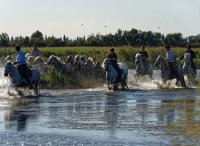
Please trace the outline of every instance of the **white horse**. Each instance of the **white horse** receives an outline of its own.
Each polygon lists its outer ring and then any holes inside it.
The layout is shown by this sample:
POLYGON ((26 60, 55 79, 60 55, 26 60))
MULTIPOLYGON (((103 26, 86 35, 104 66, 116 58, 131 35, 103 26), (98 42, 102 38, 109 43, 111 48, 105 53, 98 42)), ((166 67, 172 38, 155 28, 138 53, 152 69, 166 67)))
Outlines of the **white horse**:
POLYGON ((95 64, 92 58, 90 57, 86 60, 85 65, 85 73, 88 75, 94 75, 95 73, 95 64))
POLYGON ((118 63, 119 67, 121 71, 121 78, 118 82, 117 78, 118 80, 118 74, 117 72, 112 65, 109 59, 107 57, 103 62, 102 66, 104 69, 106 73, 106 78, 108 82, 108 88, 110 89, 117 90, 118 88, 118 83, 120 83, 123 90, 124 89, 125 89, 126 86, 128 88, 127 84, 128 72, 128 68, 127 64, 123 63, 118 63))
POLYGON ((14 62, 15 60, 13 57, 13 56, 8 55, 5 60, 5 62, 10 61, 14 62))
MULTIPOLYGON (((10 79, 12 84, 14 85, 14 88, 15 86, 17 90, 17 87, 21 87, 25 84, 25 85, 28 83, 25 83, 21 76, 19 72, 18 71, 17 67, 15 66, 13 62, 9 61, 8 61, 5 66, 5 69, 4 76, 9 76, 10 79)), ((39 72, 35 70, 31 70, 31 75, 30 79, 33 85, 35 94, 37 95, 39 92, 39 88, 40 76, 40 72, 39 72)))
POLYGON ((75 71, 82 72, 80 73, 85 73, 85 68, 86 70, 85 66, 85 63, 82 59, 81 61, 81 56, 80 55, 76 55, 74 59, 74 65, 75 71))
POLYGON ((48 69, 48 65, 47 64, 42 57, 38 56, 34 59, 34 68, 40 71, 42 74, 47 73, 48 69))
POLYGON ((95 75, 94 75, 97 80, 100 80, 98 79, 103 80, 105 79, 105 73, 104 69, 101 65, 99 61, 97 63, 96 61, 95 68, 95 75))
POLYGON ((134 76, 139 77, 145 77, 143 76, 147 75, 151 78, 152 78, 153 72, 153 68, 151 64, 147 64, 149 65, 145 67, 145 66, 142 60, 141 54, 137 53, 135 57, 135 64, 137 65, 136 68, 136 75, 134 76))
MULTIPOLYGON (((159 55, 156 60, 154 66, 158 68, 160 68, 161 72, 161 77, 163 81, 163 83, 165 83, 169 80, 175 79, 176 77, 172 75, 171 76, 170 70, 168 64, 168 63, 165 58, 161 55, 159 55)), ((183 74, 183 71, 181 67, 182 66, 178 66, 178 75, 176 84, 178 84, 179 81, 181 84, 181 86, 185 87, 185 82, 183 74)))
POLYGON ((54 66, 57 71, 62 72, 66 74, 72 73, 74 69, 72 65, 69 63, 64 63, 64 61, 60 58, 56 56, 52 55, 51 55, 47 62, 47 65, 54 66))
POLYGON ((191 57, 190 53, 186 53, 185 52, 184 57, 183 61, 184 59, 183 65, 182 69, 183 67, 183 73, 187 78, 189 82, 195 81, 194 80, 196 76, 194 71, 191 66, 191 57))
POLYGON ((27 58, 27 62, 32 66, 34 65, 34 59, 36 59, 32 56, 30 54, 27 58))

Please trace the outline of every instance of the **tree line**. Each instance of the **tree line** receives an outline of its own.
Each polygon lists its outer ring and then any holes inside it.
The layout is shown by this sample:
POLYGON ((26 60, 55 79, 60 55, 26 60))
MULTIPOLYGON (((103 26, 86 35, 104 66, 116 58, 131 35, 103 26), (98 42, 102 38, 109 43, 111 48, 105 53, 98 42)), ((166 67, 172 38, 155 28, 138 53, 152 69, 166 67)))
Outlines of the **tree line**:
POLYGON ((29 47, 33 45, 34 44, 41 47, 60 47, 73 46, 71 47, 80 46, 106 46, 104 47, 111 46, 129 46, 138 47, 142 45, 144 45, 152 47, 158 47, 164 45, 169 44, 174 47, 184 47, 188 44, 190 44, 195 48, 200 47, 200 35, 184 37, 181 33, 174 33, 165 35, 158 32, 147 31, 143 31, 132 28, 130 31, 123 31, 120 29, 114 34, 101 35, 100 33, 93 35, 95 34, 89 35, 86 39, 85 35, 84 37, 78 37, 75 39, 71 39, 68 37, 64 35, 65 36, 57 38, 54 36, 49 36, 43 35, 43 33, 38 30, 34 32, 31 36, 25 36, 11 37, 6 33, 1 33, 0 36, 0 47, 12 47, 18 45, 24 46, 25 47, 29 47))

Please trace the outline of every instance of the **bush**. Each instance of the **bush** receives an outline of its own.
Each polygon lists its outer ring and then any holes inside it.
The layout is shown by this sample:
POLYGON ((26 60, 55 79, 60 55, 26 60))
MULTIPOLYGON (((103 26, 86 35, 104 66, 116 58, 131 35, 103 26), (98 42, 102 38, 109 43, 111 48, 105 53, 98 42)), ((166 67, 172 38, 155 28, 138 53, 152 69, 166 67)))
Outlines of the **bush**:
POLYGON ((56 69, 52 67, 48 72, 48 73, 42 76, 41 81, 41 88, 56 89, 68 89, 85 88, 92 88, 101 86, 103 82, 100 82, 94 78, 91 78, 91 76, 81 75, 83 74, 77 73, 73 75, 66 75, 62 73, 55 70, 56 69))

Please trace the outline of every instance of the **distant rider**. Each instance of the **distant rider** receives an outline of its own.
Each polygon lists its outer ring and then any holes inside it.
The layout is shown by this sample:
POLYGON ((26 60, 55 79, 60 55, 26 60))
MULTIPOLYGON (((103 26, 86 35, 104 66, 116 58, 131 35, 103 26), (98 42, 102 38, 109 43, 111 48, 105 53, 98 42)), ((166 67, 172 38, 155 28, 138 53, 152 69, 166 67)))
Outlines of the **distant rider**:
POLYGON ((22 78, 26 80, 28 84, 30 89, 33 89, 33 86, 30 79, 29 70, 27 66, 25 58, 25 54, 21 51, 21 47, 20 46, 16 46, 15 50, 17 51, 17 57, 16 62, 13 63, 17 65, 17 68, 22 78))
POLYGON ((116 71, 117 71, 118 75, 118 78, 120 81, 121 77, 121 73, 119 72, 121 72, 119 67, 117 63, 117 55, 114 51, 114 48, 110 48, 109 51, 109 53, 107 57, 110 61, 110 62, 116 71))
POLYGON ((143 65, 144 63, 145 69, 146 71, 148 67, 148 63, 147 60, 149 57, 148 53, 145 51, 145 46, 143 45, 142 44, 141 51, 138 53, 141 54, 143 65))
POLYGON ((32 56, 35 57, 40 56, 40 51, 35 44, 34 46, 33 44, 33 49, 31 53, 32 56))
MULTIPOLYGON (((191 58, 191 66, 193 70, 195 72, 195 76, 197 73, 197 69, 193 59, 197 58, 196 57, 195 53, 192 49, 191 45, 188 45, 187 47, 187 51, 186 49, 185 53, 189 53, 191 58)), ((184 56, 183 56, 178 60, 183 60, 184 58, 184 56)))

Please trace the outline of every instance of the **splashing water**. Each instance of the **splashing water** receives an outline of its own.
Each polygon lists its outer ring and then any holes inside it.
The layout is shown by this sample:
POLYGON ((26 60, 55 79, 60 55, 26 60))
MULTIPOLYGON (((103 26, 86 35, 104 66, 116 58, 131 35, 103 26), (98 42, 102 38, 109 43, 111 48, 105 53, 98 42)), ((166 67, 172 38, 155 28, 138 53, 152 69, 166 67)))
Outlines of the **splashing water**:
MULTIPOLYGON (((46 89, 41 91, 41 95, 37 98, 21 98, 14 100, 7 100, 8 95, 4 97, 4 93, 0 92, 0 145, 153 145, 174 145, 174 141, 178 144, 191 145, 192 142, 200 143, 199 137, 196 138, 193 131, 194 129, 189 130, 191 138, 190 139, 183 137, 185 136, 180 127, 187 125, 191 128, 190 123, 199 126, 199 119, 200 91, 197 89, 182 90, 176 89, 163 91, 158 88, 157 83, 162 83, 157 71, 154 72, 154 80, 152 81, 146 79, 141 81, 135 82, 132 76, 135 71, 129 71, 129 84, 130 90, 123 92, 119 92, 107 91, 107 86, 94 89, 62 90, 50 90, 46 89)), ((0 90, 4 92, 8 91, 9 79, 3 77, 2 67, 0 70, 0 90)))
POLYGON ((4 70, 0 69, 0 97, 3 98, 1 97, 6 97, 7 95, 7 91, 9 84, 9 79, 4 77, 3 71, 4 70))

